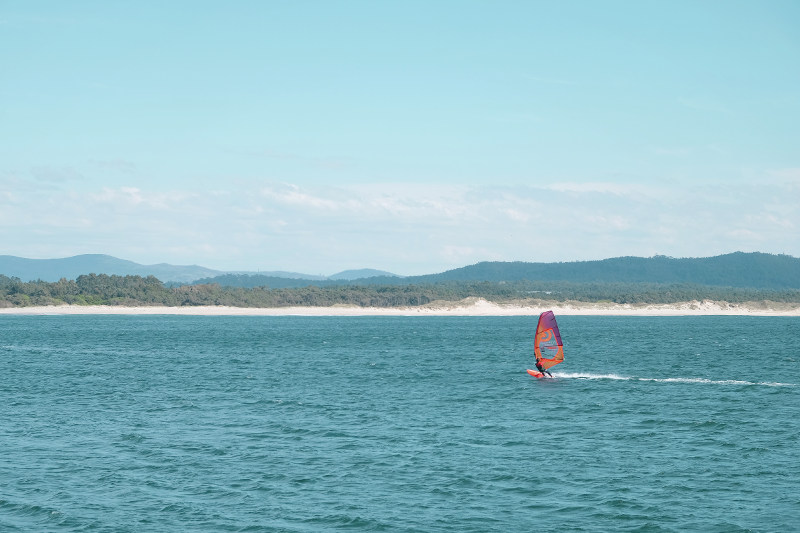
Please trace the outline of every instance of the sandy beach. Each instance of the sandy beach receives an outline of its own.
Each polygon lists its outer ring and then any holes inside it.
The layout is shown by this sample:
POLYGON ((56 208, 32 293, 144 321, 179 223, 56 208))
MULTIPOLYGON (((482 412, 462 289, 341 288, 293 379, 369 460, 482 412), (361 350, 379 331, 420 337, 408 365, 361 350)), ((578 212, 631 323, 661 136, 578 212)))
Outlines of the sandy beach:
POLYGON ((368 308, 352 306, 257 308, 213 306, 179 307, 151 306, 134 307, 116 306, 52 306, 4 308, 0 309, 0 315, 176 315, 199 316, 521 316, 536 315, 546 310, 552 310, 558 315, 629 316, 743 315, 750 316, 800 316, 800 304, 786 304, 770 302, 757 302, 746 304, 731 304, 723 302, 699 301, 665 305, 639 305, 604 303, 564 302, 519 303, 497 304, 481 299, 470 298, 461 302, 440 302, 418 307, 380 308, 368 308))

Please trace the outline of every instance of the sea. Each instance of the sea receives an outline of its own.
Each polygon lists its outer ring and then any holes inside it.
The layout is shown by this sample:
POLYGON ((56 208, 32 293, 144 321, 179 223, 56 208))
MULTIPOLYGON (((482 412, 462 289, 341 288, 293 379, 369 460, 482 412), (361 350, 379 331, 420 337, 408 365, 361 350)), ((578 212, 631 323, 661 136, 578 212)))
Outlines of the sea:
POLYGON ((558 316, 566 360, 553 369, 554 379, 536 380, 525 372, 533 367, 532 342, 537 317, 369 317, 36 316, 0 315, 0 532, 316 532, 337 531, 502 532, 621 531, 644 532, 800 532, 800 318, 735 316, 665 317, 558 316))

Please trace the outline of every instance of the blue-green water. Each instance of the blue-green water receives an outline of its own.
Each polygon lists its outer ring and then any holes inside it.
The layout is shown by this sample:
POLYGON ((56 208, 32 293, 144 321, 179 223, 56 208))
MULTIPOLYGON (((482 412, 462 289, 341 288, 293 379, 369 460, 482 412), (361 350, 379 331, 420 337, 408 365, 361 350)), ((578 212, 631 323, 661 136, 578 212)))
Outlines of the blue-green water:
POLYGON ((800 319, 743 317, 558 317, 567 357, 550 382, 528 377, 536 317, 330 317, 0 316, 0 531, 326 531, 343 528, 359 531, 800 531, 800 319))

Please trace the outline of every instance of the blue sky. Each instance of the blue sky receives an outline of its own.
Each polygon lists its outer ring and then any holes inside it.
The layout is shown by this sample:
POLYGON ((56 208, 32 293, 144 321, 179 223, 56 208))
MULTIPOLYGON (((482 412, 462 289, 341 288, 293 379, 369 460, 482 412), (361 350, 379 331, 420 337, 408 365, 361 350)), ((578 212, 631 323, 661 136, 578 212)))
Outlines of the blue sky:
POLYGON ((0 0, 0 254, 39 258, 105 253, 142 263, 198 264, 224 270, 290 270, 322 275, 364 266, 405 274, 432 273, 485 260, 570 261, 625 256, 705 257, 738 250, 800 255, 800 5, 795 1, 402 1, 62 2, 0 0))

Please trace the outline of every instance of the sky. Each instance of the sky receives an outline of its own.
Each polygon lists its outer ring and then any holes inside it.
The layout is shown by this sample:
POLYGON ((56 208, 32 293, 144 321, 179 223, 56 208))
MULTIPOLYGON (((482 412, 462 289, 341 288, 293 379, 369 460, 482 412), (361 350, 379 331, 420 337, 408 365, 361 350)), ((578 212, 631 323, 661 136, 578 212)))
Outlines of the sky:
POLYGON ((144 264, 167 263, 241 271, 287 271, 328 275, 347 269, 374 268, 405 275, 434 273, 483 261, 577 262, 623 256, 707 257, 737 251, 800 255, 800 2, 768 0, 561 1, 449 0, 70 1, 0 0, 0 254, 45 259, 100 252, 144 264))

